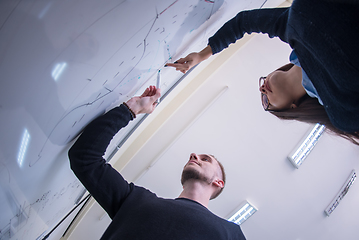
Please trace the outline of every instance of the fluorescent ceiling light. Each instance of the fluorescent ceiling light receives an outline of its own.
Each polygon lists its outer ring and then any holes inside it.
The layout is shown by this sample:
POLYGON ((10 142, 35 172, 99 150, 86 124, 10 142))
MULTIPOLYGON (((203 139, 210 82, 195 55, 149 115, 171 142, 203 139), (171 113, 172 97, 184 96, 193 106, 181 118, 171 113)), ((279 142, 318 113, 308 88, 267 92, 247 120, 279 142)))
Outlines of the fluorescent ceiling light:
POLYGON ((51 5, 53 4, 50 2, 48 3, 47 4, 42 10, 38 16, 39 19, 42 19, 49 10, 51 5))
POLYGON ((240 225, 243 223, 256 212, 257 212, 258 209, 256 208, 247 201, 246 201, 240 205, 239 210, 232 215, 228 220, 237 224, 240 225))
POLYGON ((54 80, 57 81, 57 80, 63 72, 67 65, 67 63, 65 62, 61 63, 59 63, 55 65, 51 74, 54 80))
POLYGON ((298 148, 291 153, 288 157, 288 158, 296 168, 298 168, 313 149, 314 147, 317 143, 320 137, 324 131, 325 130, 325 126, 320 124, 316 124, 306 137, 300 143, 298 148))
POLYGON ((21 143, 17 161, 19 166, 21 167, 23 163, 24 157, 27 150, 29 141, 30 139, 30 135, 27 129, 24 130, 26 131, 24 131, 21 143))
POLYGON ((329 216, 336 208, 347 193, 349 189, 352 185, 356 178, 356 175, 355 170, 352 170, 352 171, 349 177, 342 187, 339 192, 334 199, 328 206, 325 210, 326 215, 329 216))

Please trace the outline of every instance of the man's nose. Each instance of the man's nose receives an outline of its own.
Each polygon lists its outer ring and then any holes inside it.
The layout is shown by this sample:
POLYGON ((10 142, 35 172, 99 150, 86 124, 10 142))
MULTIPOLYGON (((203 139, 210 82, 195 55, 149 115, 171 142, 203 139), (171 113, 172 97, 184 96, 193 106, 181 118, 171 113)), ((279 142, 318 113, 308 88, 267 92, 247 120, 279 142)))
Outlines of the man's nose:
POLYGON ((197 161, 197 155, 195 153, 191 153, 190 156, 190 161, 192 159, 196 159, 197 161))

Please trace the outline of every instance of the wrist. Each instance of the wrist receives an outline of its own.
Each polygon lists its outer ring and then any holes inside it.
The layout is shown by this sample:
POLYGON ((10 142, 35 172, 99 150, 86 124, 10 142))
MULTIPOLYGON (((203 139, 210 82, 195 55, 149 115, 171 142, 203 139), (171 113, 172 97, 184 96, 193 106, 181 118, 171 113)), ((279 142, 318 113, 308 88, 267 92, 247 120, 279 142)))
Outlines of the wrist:
POLYGON ((138 113, 133 110, 134 109, 134 105, 132 104, 130 104, 132 103, 128 101, 127 103, 125 102, 123 102, 123 104, 126 108, 127 107, 131 114, 133 119, 137 117, 136 116, 138 113))
POLYGON ((213 56, 212 50, 210 45, 207 45, 204 49, 199 52, 199 53, 201 60, 202 61, 208 59, 212 54, 213 56))

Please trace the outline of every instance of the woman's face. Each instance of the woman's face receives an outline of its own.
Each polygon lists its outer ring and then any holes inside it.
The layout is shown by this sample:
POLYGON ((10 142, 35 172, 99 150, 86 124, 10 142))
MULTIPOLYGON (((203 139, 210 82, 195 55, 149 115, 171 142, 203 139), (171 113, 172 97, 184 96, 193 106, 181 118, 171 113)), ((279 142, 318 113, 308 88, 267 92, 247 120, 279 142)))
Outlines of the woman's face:
POLYGON ((295 68, 294 71, 291 69, 288 71, 276 70, 268 75, 264 81, 263 85, 259 87, 259 91, 267 96, 269 102, 269 106, 268 110, 283 110, 291 108, 296 107, 294 103, 296 102, 299 91, 298 86, 298 80, 299 82, 299 86, 305 91, 301 84, 301 70, 299 73, 295 68))

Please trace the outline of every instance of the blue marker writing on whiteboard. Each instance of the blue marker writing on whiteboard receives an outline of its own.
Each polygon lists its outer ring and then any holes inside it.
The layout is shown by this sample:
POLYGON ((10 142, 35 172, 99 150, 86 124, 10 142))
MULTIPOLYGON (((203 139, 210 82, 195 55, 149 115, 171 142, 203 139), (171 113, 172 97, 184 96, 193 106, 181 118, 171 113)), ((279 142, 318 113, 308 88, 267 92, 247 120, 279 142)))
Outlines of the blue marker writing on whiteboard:
MULTIPOLYGON (((161 79, 160 70, 158 70, 157 79, 156 88, 159 89, 161 84, 161 79)), ((158 104, 160 102, 160 98, 158 98, 157 101, 158 104)))

